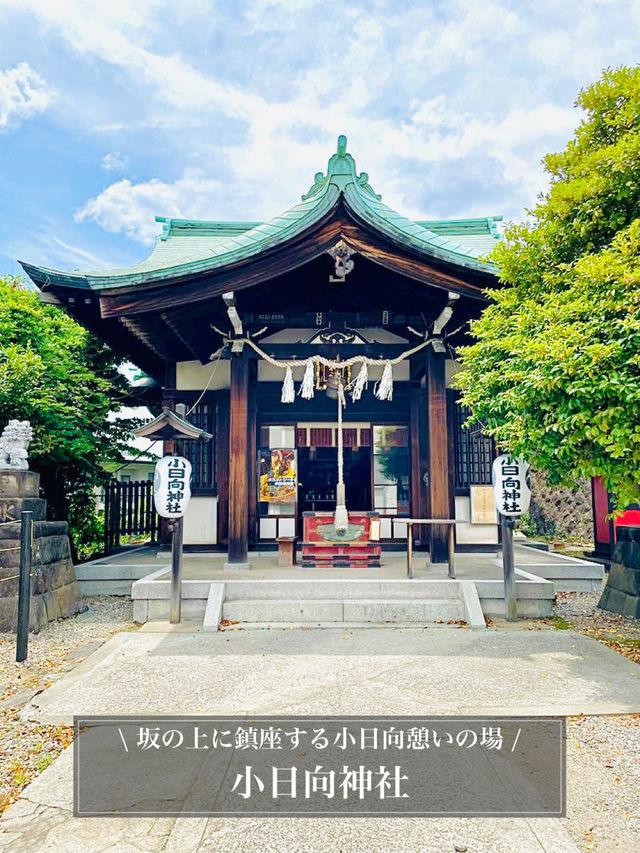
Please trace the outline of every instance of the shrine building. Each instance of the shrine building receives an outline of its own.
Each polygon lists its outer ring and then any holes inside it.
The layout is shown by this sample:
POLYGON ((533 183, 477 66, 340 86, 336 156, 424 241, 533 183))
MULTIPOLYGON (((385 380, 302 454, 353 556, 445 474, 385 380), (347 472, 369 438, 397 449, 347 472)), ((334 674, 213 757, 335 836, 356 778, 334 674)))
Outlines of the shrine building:
MULTIPOLYGON (((464 429, 465 414, 450 383, 457 368, 456 350, 469 341, 468 326, 488 302, 485 290, 499 286, 495 267, 484 259, 498 241, 497 216, 459 220, 412 221, 386 206, 348 152, 342 135, 325 174, 320 171, 299 203, 267 222, 214 222, 156 217, 162 230, 149 257, 128 269, 64 272, 23 263, 26 272, 47 300, 60 305, 81 324, 122 352, 154 381, 164 404, 213 437, 210 441, 184 440, 177 449, 193 463, 192 499, 185 517, 184 539, 186 547, 227 551, 229 564, 246 564, 249 549, 269 549, 281 537, 302 537, 303 513, 334 512, 340 444, 346 506, 349 512, 378 513, 382 549, 405 548, 408 518, 456 519, 456 549, 496 549, 498 531, 490 488, 494 445, 481 431, 464 429)), ((422 547, 429 547, 432 562, 447 560, 447 526, 422 527, 422 547)))

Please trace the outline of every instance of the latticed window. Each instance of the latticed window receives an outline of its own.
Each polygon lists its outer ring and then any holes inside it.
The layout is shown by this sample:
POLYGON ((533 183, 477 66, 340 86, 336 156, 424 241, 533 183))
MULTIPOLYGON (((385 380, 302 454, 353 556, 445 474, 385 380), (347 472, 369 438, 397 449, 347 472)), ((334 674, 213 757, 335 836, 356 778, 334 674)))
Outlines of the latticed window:
MULTIPOLYGON (((185 440, 178 443, 178 452, 190 461, 192 465, 192 492, 213 492, 216 481, 216 457, 215 453, 216 415, 215 399, 199 402, 194 409, 188 414, 187 419, 193 425, 213 435, 213 439, 206 441, 185 440)), ((187 404, 189 409, 191 404, 187 404)))
POLYGON ((493 439, 483 434, 479 426, 475 425, 470 429, 463 426, 469 415, 469 410, 458 403, 459 395, 454 392, 451 409, 453 418, 455 454, 455 489, 467 489, 473 485, 490 485, 492 481, 492 465, 495 454, 493 439))

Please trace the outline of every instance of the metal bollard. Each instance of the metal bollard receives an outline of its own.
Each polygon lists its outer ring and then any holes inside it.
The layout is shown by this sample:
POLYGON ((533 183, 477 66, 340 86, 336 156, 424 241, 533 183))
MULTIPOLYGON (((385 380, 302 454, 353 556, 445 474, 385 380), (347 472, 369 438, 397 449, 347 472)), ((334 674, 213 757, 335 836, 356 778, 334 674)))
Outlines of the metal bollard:
POLYGON ((23 511, 21 516, 20 558, 18 600, 17 638, 16 647, 16 662, 22 662, 27 659, 31 588, 33 515, 32 511, 23 511))

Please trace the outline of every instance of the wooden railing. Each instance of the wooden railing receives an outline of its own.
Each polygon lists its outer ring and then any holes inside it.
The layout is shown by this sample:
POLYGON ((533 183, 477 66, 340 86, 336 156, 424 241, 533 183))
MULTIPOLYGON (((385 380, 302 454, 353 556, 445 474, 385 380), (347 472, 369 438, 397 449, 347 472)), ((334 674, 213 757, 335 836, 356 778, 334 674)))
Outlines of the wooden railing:
POLYGON ((157 541, 159 533, 159 517, 156 512, 153 501, 153 482, 149 481, 121 482, 112 479, 105 486, 104 512, 105 522, 105 552, 109 553, 115 548, 120 547, 122 538, 148 535, 152 542, 157 541))

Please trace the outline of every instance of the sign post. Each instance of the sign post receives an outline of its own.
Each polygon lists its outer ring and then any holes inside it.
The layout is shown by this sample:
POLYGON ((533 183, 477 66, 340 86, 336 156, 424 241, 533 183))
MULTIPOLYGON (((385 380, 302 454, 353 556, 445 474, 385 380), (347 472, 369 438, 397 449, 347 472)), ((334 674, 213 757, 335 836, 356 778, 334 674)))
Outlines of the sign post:
POLYGON ((503 566, 504 586, 505 608, 507 621, 516 621, 517 617, 517 601, 515 581, 513 541, 513 521, 510 517, 500 514, 503 566))
POLYGON ((191 463, 182 456, 165 456, 156 463, 154 478, 154 501, 156 510, 161 517, 172 519, 172 566, 170 600, 170 623, 175 624, 181 622, 181 591, 183 540, 183 517, 189 503, 191 495, 190 487, 192 468, 191 463))
POLYGON ((522 457, 512 458, 505 453, 496 458, 493 464, 493 486, 496 509, 500 513, 504 582, 505 607, 507 621, 517 620, 517 603, 513 543, 513 519, 520 516, 528 510, 531 496, 529 465, 522 457))
POLYGON ((171 582, 170 605, 170 623, 175 624, 180 623, 181 619, 181 593, 182 571, 183 537, 183 518, 181 517, 174 520, 172 527, 172 567, 171 582))

